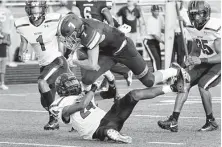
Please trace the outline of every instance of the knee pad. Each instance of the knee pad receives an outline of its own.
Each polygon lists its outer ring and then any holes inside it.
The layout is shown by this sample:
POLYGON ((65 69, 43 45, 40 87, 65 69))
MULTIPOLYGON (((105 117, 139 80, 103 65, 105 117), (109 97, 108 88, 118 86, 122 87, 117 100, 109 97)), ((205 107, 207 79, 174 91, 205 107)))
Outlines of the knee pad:
POLYGON ((39 79, 38 82, 38 86, 41 93, 43 93, 50 90, 49 86, 47 82, 48 81, 42 80, 44 79, 39 79))
POLYGON ((154 84, 155 77, 154 76, 149 70, 146 75, 139 80, 147 87, 152 87, 154 84))
POLYGON ((137 95, 135 90, 131 91, 124 96, 120 101, 122 100, 122 105, 126 107, 131 106, 131 105, 135 106, 135 105, 138 101, 135 100, 136 95, 137 95))

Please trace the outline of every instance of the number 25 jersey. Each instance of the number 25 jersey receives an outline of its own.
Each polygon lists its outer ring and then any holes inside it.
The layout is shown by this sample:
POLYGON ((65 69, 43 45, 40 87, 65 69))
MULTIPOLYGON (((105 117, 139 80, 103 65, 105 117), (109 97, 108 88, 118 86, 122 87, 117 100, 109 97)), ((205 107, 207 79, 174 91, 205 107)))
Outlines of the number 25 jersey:
POLYGON ((199 30, 198 30, 192 26, 187 26, 187 29, 192 38, 196 43, 197 47, 200 51, 200 58, 207 58, 211 57, 216 54, 217 54, 215 50, 214 44, 214 40, 221 38, 221 23, 219 19, 214 18, 210 18, 210 19, 206 24, 203 29, 199 30))
POLYGON ((61 14, 53 13, 50 13, 46 14, 44 22, 39 26, 37 26, 37 27, 30 23, 28 16, 20 18, 15 21, 15 26, 17 30, 17 32, 27 40, 33 48, 35 50, 38 60, 40 66, 45 66, 49 64, 56 58, 60 56, 61 56, 61 52, 59 52, 58 46, 57 35, 56 37, 58 23, 61 16, 61 14))

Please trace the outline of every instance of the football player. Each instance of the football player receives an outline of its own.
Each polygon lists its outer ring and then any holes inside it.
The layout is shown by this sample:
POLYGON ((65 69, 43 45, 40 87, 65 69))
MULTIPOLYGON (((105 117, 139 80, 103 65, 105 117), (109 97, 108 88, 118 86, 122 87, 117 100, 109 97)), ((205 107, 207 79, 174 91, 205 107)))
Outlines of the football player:
MULTIPOLYGON (((87 19, 94 19, 98 20, 102 22, 107 22, 109 25, 114 26, 115 26, 114 20, 110 12, 110 10, 112 6, 112 1, 110 0, 77 0, 73 3, 79 8, 81 17, 87 19)), ((115 99, 118 99, 118 95, 119 97, 115 84, 115 78, 113 74, 109 71, 105 72, 104 75, 107 78, 104 78, 102 86, 106 87, 105 86, 108 80, 109 86, 109 87, 108 91, 101 92, 100 94, 104 96, 102 97, 110 97, 110 98, 114 96, 115 99)), ((111 68, 111 71, 114 72, 118 73, 123 75, 129 85, 131 85, 132 81, 132 72, 123 68, 118 68, 118 70, 114 70, 117 68, 111 68)), ((83 75, 85 70, 83 70, 82 69, 83 75)), ((102 89, 104 87, 101 87, 101 88, 102 89)))
POLYGON ((159 87, 141 89, 133 90, 126 94, 123 98, 119 99, 113 104, 111 108, 107 113, 95 105, 94 100, 94 94, 97 88, 97 84, 93 84, 90 91, 86 94, 82 93, 82 89, 80 83, 73 74, 64 73, 57 78, 56 82, 56 86, 57 92, 60 97, 51 104, 50 110, 54 117, 58 118, 62 123, 67 124, 71 124, 74 129, 77 130, 78 134, 84 139, 92 140, 93 139, 98 139, 103 141, 106 138, 119 142, 128 143, 132 143, 132 138, 129 136, 123 135, 119 133, 128 117, 129 117, 139 100, 151 99, 159 95, 169 92, 168 90, 170 86, 167 85, 159 87))
MULTIPOLYGON (((47 7, 46 1, 40 0, 42 1, 34 0, 27 0, 25 4, 25 10, 28 16, 20 18, 15 21, 15 26, 17 30, 21 37, 21 40, 19 54, 21 60, 25 62, 27 59, 28 51, 27 47, 28 43, 32 46, 37 56, 40 67, 40 75, 38 79, 38 86, 41 97, 41 104, 48 112, 48 108, 54 100, 56 91, 54 83, 57 77, 61 74, 65 72, 70 72, 66 59, 64 58, 59 50, 58 46, 57 35, 56 37, 58 23, 61 16, 60 14, 52 13, 46 13, 47 7)), ((50 115, 49 121, 44 127, 45 130, 53 130, 59 128, 58 122, 52 117, 49 111, 49 117, 50 115)))
POLYGON ((211 99, 212 99, 209 89, 215 86, 220 82, 221 74, 221 35, 220 37, 221 25, 220 20, 215 19, 210 17, 211 13, 211 7, 207 2, 203 1, 193 1, 195 0, 189 2, 188 9, 188 14, 190 21, 192 25, 187 27, 188 31, 192 37, 195 44, 189 57, 186 61, 187 65, 195 66, 190 70, 188 72, 191 78, 191 81, 187 92, 178 94, 175 103, 174 110, 171 116, 167 120, 163 121, 158 121, 158 125, 163 129, 169 130, 173 132, 178 132, 178 119, 183 105, 187 99, 189 90, 192 86, 197 85, 199 89, 202 101, 206 115, 206 122, 204 126, 198 130, 201 131, 210 131, 218 129, 218 126, 213 115, 212 107, 212 103, 211 99))
MULTIPOLYGON (((177 68, 169 68, 165 70, 160 70, 153 73, 150 72, 146 63, 142 57, 138 52, 133 42, 130 38, 126 37, 125 34, 116 28, 112 27, 107 24, 91 19, 82 19, 74 14, 69 14, 62 18, 59 24, 58 28, 58 32, 63 39, 65 44, 71 48, 75 49, 76 44, 80 44, 86 47, 87 51, 88 59, 83 60, 79 60, 74 56, 72 60, 70 60, 71 64, 75 64, 80 66, 88 70, 83 74, 82 82, 86 85, 90 85, 95 82, 96 79, 108 70, 117 63, 125 64, 137 77, 145 86, 150 87, 171 77, 179 75, 178 74, 182 76, 185 82, 189 81, 189 77, 186 73, 181 67, 177 65, 177 68)), ((183 89, 184 83, 181 82, 181 89, 183 89)))

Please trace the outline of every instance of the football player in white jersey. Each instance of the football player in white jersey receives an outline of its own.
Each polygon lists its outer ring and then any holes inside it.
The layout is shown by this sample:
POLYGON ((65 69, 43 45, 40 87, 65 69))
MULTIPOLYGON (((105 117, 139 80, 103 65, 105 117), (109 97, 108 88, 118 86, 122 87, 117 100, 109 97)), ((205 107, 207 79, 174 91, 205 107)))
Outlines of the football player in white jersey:
MULTIPOLYGON (((59 50, 58 46, 57 35, 56 37, 58 23, 61 16, 60 14, 52 13, 46 13, 47 7, 46 1, 40 0, 42 1, 34 0, 27 0, 25 4, 25 10, 28 16, 20 18, 15 21, 15 26, 18 32, 21 36, 21 40, 19 54, 21 60, 26 62, 27 58, 27 51, 28 51, 27 47, 28 43, 32 46, 37 56, 40 67, 40 75, 38 79, 38 85, 39 91, 41 95, 41 104, 48 112, 48 108, 54 100, 56 91, 54 83, 57 77, 61 74, 65 72, 69 72, 70 71, 68 67, 66 59, 64 58, 59 50)), ((51 130, 58 129, 59 127, 57 120, 54 119, 49 112, 50 119, 48 123, 44 127, 45 130, 51 130)))
MULTIPOLYGON (((78 134, 84 139, 92 140, 93 139, 105 140, 107 138, 116 141, 126 143, 132 143, 132 138, 128 136, 123 135, 119 133, 128 117, 129 117, 139 100, 151 99, 155 97, 171 91, 170 85, 148 88, 132 90, 123 97, 115 102, 107 113, 95 105, 94 100, 94 94, 99 84, 93 84, 90 91, 86 94, 83 94, 80 82, 76 78, 73 74, 68 73, 64 73, 58 77, 55 83, 57 92, 60 97, 51 104, 50 109, 51 112, 55 118, 58 118, 58 120, 65 124, 71 124, 74 129, 77 130, 78 134)), ((174 90, 177 91, 177 89, 174 90)))
MULTIPOLYGON (((187 27, 188 32, 189 32, 193 40, 194 45, 192 50, 185 64, 195 66, 190 70, 188 72, 191 78, 191 82, 188 86, 188 91, 192 86, 197 85, 199 89, 202 101, 206 115, 206 122, 204 126, 197 131, 210 131, 218 129, 218 126, 213 115, 212 108, 211 93, 210 95, 209 89, 215 86, 220 82, 221 74, 221 34, 220 36, 221 28, 221 21, 210 17, 211 13, 211 7, 207 2, 203 1, 196 1, 194 0, 189 2, 188 9, 188 14, 190 21, 192 25, 187 27)), ((188 96, 188 92, 185 93, 179 93, 176 99, 173 113, 167 120, 163 121, 158 121, 158 125, 163 129, 169 130, 173 132, 178 132, 178 119, 182 108, 188 96)))

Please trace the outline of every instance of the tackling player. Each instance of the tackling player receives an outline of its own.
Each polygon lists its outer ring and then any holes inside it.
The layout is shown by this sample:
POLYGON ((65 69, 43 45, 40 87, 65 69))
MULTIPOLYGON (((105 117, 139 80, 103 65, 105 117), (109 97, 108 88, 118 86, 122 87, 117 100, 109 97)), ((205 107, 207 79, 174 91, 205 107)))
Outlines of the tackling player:
MULTIPOLYGON (((90 91, 86 94, 82 92, 81 85, 80 83, 73 74, 64 73, 57 78, 56 82, 56 86, 57 92, 60 97, 51 104, 50 110, 54 117, 58 118, 62 123, 67 124, 71 124, 74 129, 77 130, 78 134, 84 139, 92 140, 93 139, 98 139, 103 141, 106 138, 119 142, 127 143, 131 143, 133 139, 129 136, 126 136, 119 133, 128 117, 129 117, 139 100, 151 99, 159 95, 169 92, 171 92, 166 89, 171 89, 169 85, 158 87, 133 90, 126 94, 123 98, 119 99, 113 104, 111 108, 107 113, 98 107, 94 103, 94 94, 97 88, 97 84, 93 84, 90 91)), ((173 86, 176 87, 176 85, 173 86)), ((174 90, 177 91, 177 89, 174 90)))
MULTIPOLYGON (((95 20, 89 19, 81 19, 74 14, 69 14, 62 18, 59 24, 58 29, 60 36, 66 45, 70 48, 75 48, 76 44, 80 44, 86 47, 87 51, 88 58, 84 60, 79 60, 74 56, 70 63, 78 65, 86 69, 88 69, 83 76, 82 81, 85 85, 90 85, 95 82, 96 79, 108 70, 117 63, 125 64, 137 77, 145 86, 150 87, 171 77, 178 75, 178 73, 182 75, 183 79, 187 79, 189 82, 189 77, 186 77, 186 72, 183 70, 179 70, 176 68, 169 68, 165 70, 160 70, 153 73, 150 72, 146 63, 142 57, 138 52, 133 42, 130 38, 126 37, 125 34, 116 28, 112 27, 107 24, 95 20), (184 72, 177 72, 182 71, 184 72)), ((182 89, 184 84, 182 84, 181 87, 182 89)), ((180 67, 177 68, 181 69, 180 67)))
MULTIPOLYGON (((215 19, 210 17, 211 13, 211 7, 207 2, 203 1, 190 1, 188 8, 188 15, 192 26, 187 26, 188 31, 192 37, 195 44, 190 55, 190 56, 186 62, 188 66, 191 65, 195 67, 187 72, 190 74, 191 80, 190 84, 188 87, 188 91, 192 86, 197 85, 199 89, 202 101, 206 115, 206 122, 204 126, 198 130, 201 131, 210 131, 218 129, 218 126, 213 115, 212 107, 212 103, 211 99, 212 99, 209 89, 215 86, 220 82, 221 74, 221 38, 220 34, 221 30, 221 25, 220 20, 215 19)), ((171 116, 167 120, 163 121, 158 121, 158 125, 163 129, 169 130, 173 132, 178 132, 178 119, 183 106, 188 96, 188 92, 184 93, 178 93, 175 103, 174 110, 171 116)))
MULTIPOLYGON (((62 55, 58 47, 58 43, 56 33, 57 35, 57 28, 59 20, 61 16, 60 14, 52 13, 46 13, 47 7, 46 1, 31 0, 27 0, 25 4, 25 10, 28 16, 15 20, 15 26, 17 31, 21 36, 21 40, 19 54, 21 60, 25 62, 27 59, 27 50, 28 52, 27 46, 29 42, 36 53, 40 67, 40 75, 38 79, 38 86, 41 97, 41 104, 48 112, 48 108, 54 100, 56 91, 54 83, 57 77, 61 74, 65 72, 70 72, 66 59, 62 55)), ((44 127, 45 130, 52 130, 60 128, 57 122, 52 116, 49 111, 49 117, 50 115, 49 121, 44 127)))

